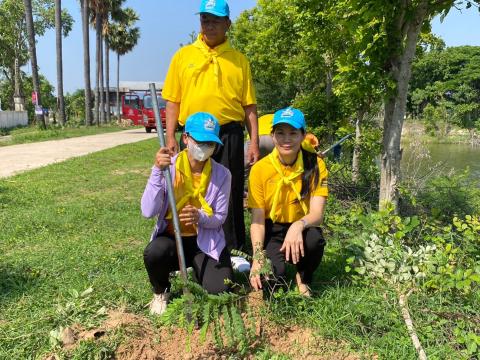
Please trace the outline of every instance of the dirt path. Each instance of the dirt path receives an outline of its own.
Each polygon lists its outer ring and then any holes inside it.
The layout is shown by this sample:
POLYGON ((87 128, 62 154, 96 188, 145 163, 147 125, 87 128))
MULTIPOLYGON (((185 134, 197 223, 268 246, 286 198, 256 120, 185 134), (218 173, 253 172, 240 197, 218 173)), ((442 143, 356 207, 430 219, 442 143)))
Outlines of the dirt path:
POLYGON ((74 138, 8 146, 0 147, 0 178, 8 177, 21 172, 41 167, 46 165, 63 161, 73 157, 81 156, 113 147, 124 144, 136 142, 156 137, 156 133, 148 134, 142 129, 134 129, 118 132, 101 134, 74 138))

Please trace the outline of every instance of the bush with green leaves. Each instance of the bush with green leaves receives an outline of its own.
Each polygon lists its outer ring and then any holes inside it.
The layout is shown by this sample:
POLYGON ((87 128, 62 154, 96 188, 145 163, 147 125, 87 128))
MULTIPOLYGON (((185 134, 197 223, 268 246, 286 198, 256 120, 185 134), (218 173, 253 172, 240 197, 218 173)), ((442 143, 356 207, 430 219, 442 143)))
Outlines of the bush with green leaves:
POLYGON ((480 282, 480 239, 480 216, 475 216, 467 215, 464 219, 454 218, 452 225, 440 227, 436 227, 436 232, 431 232, 426 238, 436 243, 439 251, 437 251, 433 260, 428 281, 425 282, 424 286, 429 289, 445 292, 452 292, 458 295, 467 295, 479 288, 480 282))
POLYGON ((416 196, 416 206, 418 210, 428 215, 445 223, 449 223, 454 216, 463 217, 470 214, 480 214, 480 182, 469 175, 469 169, 457 174, 453 172, 430 179, 426 184, 425 188, 421 189, 416 196))
POLYGON ((354 280, 380 280, 395 286, 408 284, 412 286, 421 279, 425 278, 429 263, 437 249, 435 244, 419 244, 415 246, 408 238, 416 235, 416 231, 420 223, 417 217, 405 218, 392 214, 391 209, 359 216, 358 219, 366 231, 362 232, 355 242, 349 246, 350 256, 347 260, 346 272, 354 272, 354 280))
POLYGON ((357 208, 350 211, 350 217, 336 215, 332 220, 337 228, 346 227, 355 227, 359 229, 357 233, 350 231, 351 242, 347 247, 350 254, 347 260, 346 270, 355 281, 370 282, 380 280, 396 287, 425 288, 432 291, 450 291, 468 294, 477 289, 480 282, 480 217, 468 215, 463 219, 455 218, 450 226, 439 225, 425 218, 411 217, 403 218, 392 213, 392 208, 377 212, 372 212, 365 214, 357 208))
POLYGON ((478 329, 473 329, 466 323, 461 320, 453 332, 459 344, 463 345, 465 348, 466 358, 475 359, 480 359, 480 334, 478 333, 478 329), (474 331, 477 330, 477 333, 474 331))

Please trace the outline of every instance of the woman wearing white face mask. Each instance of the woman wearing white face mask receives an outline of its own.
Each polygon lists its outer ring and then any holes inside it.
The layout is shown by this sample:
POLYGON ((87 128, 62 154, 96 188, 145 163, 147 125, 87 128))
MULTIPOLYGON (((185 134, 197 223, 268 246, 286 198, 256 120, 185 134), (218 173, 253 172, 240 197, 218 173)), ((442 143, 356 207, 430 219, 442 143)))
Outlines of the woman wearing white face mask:
POLYGON ((223 145, 218 136, 220 128, 216 118, 208 113, 195 113, 186 120, 185 132, 181 137, 187 148, 174 157, 168 148, 162 148, 157 152, 154 166, 141 201, 142 214, 146 217, 158 216, 157 224, 150 241, 144 252, 144 261, 154 293, 154 298, 150 305, 151 314, 160 314, 165 311, 169 296, 169 273, 179 268, 171 212, 168 206, 167 189, 163 170, 170 166, 174 191, 180 223, 180 230, 183 242, 186 264, 193 267, 196 277, 201 285, 210 293, 216 294, 230 290, 224 280, 232 280, 233 272, 222 226, 228 212, 231 178, 230 171, 210 158, 217 146, 223 145))

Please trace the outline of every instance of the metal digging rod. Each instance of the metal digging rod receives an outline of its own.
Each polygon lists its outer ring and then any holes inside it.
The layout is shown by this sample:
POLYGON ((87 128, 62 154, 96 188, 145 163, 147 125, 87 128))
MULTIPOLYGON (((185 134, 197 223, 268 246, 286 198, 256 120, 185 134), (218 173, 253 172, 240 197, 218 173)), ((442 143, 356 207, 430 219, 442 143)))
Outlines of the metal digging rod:
MULTIPOLYGON (((183 292, 187 295, 188 291, 186 285, 187 275, 185 259, 183 245, 181 237, 179 220, 173 188, 172 179, 169 166, 164 170, 167 184, 168 201, 172 212, 172 217, 173 221, 176 245, 181 276, 184 282, 183 292)), ((161 147, 165 147, 165 142, 163 129, 158 105, 156 88, 154 83, 150 83, 150 92, 152 97, 152 101, 157 130, 157 134, 159 141, 161 147)))
POLYGON ((335 147, 341 144, 354 135, 354 133, 352 133, 345 136, 341 139, 328 148, 326 150, 317 152, 317 154, 324 155, 328 153, 330 151, 335 147))

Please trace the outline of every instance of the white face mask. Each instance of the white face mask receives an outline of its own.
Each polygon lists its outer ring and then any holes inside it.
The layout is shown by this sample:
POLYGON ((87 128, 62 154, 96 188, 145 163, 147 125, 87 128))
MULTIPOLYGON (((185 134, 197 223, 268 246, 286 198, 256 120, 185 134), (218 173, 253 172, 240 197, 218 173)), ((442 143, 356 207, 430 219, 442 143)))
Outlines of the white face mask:
POLYGON ((206 143, 200 144, 189 141, 187 147, 189 152, 193 157, 195 160, 200 161, 205 161, 212 156, 213 153, 215 149, 215 145, 205 144, 206 143))

